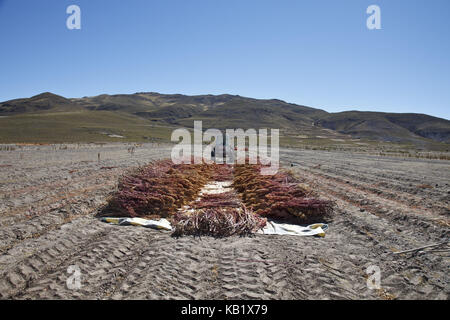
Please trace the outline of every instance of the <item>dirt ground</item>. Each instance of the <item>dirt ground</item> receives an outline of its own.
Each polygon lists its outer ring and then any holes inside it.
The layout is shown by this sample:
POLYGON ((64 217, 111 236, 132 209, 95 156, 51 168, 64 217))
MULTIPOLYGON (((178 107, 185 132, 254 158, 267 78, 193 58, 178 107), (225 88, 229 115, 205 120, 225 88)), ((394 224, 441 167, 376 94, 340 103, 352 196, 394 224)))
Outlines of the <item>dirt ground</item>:
POLYGON ((261 235, 220 239, 187 237, 173 238, 170 233, 138 227, 108 225, 93 217, 116 186, 118 177, 128 168, 170 155, 170 146, 148 144, 136 148, 134 154, 129 152, 130 145, 120 144, 92 145, 26 146, 10 151, 0 151, 0 299, 293 299, 448 299, 450 290, 449 275, 449 246, 400 254, 394 252, 446 241, 449 235, 450 161, 378 157, 361 154, 317 151, 281 150, 282 164, 290 169, 323 197, 336 201, 336 211, 325 238, 261 235), (370 266, 380 267, 381 289, 368 289, 366 268, 370 266), (77 266, 81 273, 81 288, 69 289, 66 281, 71 275, 69 266, 77 266))

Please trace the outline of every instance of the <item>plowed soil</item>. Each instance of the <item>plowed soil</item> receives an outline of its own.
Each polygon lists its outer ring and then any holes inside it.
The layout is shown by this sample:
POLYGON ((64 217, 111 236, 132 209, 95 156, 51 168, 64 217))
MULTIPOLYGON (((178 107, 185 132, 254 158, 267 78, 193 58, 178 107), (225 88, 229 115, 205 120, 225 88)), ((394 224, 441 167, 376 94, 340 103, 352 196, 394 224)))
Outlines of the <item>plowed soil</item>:
POLYGON ((137 148, 134 154, 128 152, 129 145, 123 144, 50 146, 24 146, 13 151, 0 151, 0 299, 296 299, 449 299, 449 246, 418 250, 414 252, 397 254, 395 252, 447 241, 449 233, 450 161, 378 157, 361 154, 315 151, 281 150, 281 162, 324 198, 336 201, 336 209, 325 238, 258 235, 251 237, 231 237, 222 239, 185 237, 174 238, 167 232, 131 226, 116 226, 100 222, 95 215, 104 205, 109 194, 116 188, 118 177, 128 169, 153 160, 170 157, 170 146, 148 144, 137 148), (381 272, 381 289, 368 289, 366 268, 377 265, 381 272), (77 266, 81 272, 81 289, 69 289, 66 282, 71 275, 68 271, 69 266, 77 266))

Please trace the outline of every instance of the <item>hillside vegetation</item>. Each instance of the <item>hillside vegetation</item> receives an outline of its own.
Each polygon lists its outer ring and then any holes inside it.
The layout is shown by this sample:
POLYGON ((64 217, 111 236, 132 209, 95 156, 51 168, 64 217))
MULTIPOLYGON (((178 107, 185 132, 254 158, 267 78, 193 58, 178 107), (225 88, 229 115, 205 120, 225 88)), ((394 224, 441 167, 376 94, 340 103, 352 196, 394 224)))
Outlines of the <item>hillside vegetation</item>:
POLYGON ((261 100, 226 94, 189 96, 178 94, 143 93, 96 96, 70 99, 47 92, 30 98, 17 99, 0 103, 0 142, 86 142, 109 141, 169 141, 172 129, 179 127, 193 128, 194 120, 203 120, 203 129, 210 128, 226 129, 231 128, 280 128, 283 145, 333 144, 371 142, 395 143, 425 149, 447 149, 450 142, 450 121, 422 114, 404 114, 352 111, 336 113, 329 113, 323 110, 289 103, 275 99, 261 100))

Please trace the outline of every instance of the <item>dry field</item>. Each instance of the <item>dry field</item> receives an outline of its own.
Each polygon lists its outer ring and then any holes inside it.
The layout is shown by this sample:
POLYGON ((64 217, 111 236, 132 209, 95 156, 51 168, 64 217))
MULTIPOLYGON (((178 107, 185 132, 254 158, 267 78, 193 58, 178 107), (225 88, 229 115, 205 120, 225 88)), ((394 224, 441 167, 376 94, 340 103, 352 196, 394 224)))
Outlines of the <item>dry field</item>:
POLYGON ((391 158, 339 152, 281 150, 282 165, 288 167, 324 198, 334 200, 337 207, 325 238, 260 235, 219 239, 209 237, 195 238, 189 236, 178 238, 171 237, 170 233, 137 227, 114 226, 98 221, 94 216, 117 185, 117 178, 128 168, 170 155, 170 146, 147 144, 137 148, 134 154, 128 152, 129 144, 102 145, 26 146, 9 151, 0 151, 0 299, 169 299, 241 299, 448 299, 450 291, 449 266, 449 247, 444 246, 399 254, 395 252, 447 241, 449 233, 450 161, 391 158), (374 265, 381 269, 381 290, 368 290, 366 268, 374 265), (81 269, 81 289, 67 289, 68 267, 75 265, 81 269))

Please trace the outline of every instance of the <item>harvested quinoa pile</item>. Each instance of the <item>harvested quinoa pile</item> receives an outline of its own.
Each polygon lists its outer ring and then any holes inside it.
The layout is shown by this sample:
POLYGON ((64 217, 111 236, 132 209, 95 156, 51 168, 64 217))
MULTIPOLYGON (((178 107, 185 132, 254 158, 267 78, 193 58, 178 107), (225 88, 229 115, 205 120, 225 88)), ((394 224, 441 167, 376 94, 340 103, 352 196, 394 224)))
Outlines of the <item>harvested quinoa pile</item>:
POLYGON ((233 187, 241 196, 243 202, 258 215, 274 219, 287 220, 303 223, 322 221, 329 216, 333 209, 333 203, 329 201, 315 198, 310 190, 303 188, 298 180, 288 172, 284 171, 280 171, 273 175, 260 175, 261 165, 246 165, 236 165, 234 169, 234 174, 233 187))
POLYGON ((239 165, 233 166, 225 164, 173 164, 171 160, 160 160, 131 171, 120 178, 117 191, 109 198, 108 205, 99 215, 104 216, 129 217, 165 217, 172 221, 175 236, 188 235, 208 235, 219 237, 251 234, 264 227, 268 218, 302 223, 321 221, 332 212, 333 206, 331 202, 314 198, 311 192, 301 187, 298 181, 289 172, 281 171, 274 175, 265 176, 260 174, 261 165, 239 165))
POLYGON ((173 164, 171 160, 161 160, 139 168, 134 171, 127 174, 120 178, 117 191, 109 198, 107 209, 103 210, 104 215, 112 216, 145 217, 153 215, 167 217, 175 213, 177 209, 195 199, 201 188, 215 173, 213 166, 203 164, 193 165, 181 164, 177 165, 173 164))

